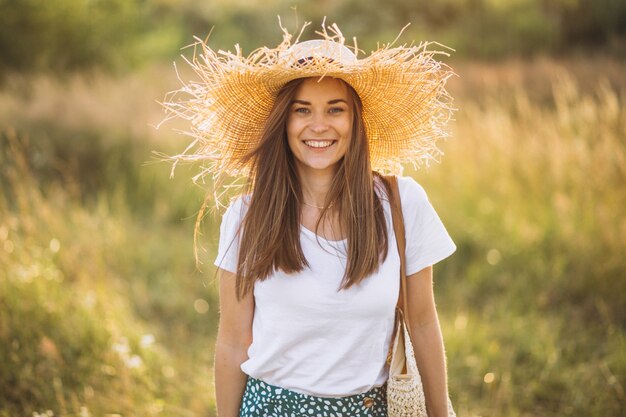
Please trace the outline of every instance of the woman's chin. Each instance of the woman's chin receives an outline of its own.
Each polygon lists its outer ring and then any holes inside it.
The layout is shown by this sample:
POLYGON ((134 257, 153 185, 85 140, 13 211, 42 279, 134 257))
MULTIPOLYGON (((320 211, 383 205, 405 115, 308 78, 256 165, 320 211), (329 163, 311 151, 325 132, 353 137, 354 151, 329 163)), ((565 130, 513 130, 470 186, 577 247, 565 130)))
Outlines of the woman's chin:
POLYGON ((328 161, 313 160, 301 162, 298 164, 302 172, 311 173, 327 173, 325 172, 333 173, 337 170, 339 162, 337 161, 328 161))

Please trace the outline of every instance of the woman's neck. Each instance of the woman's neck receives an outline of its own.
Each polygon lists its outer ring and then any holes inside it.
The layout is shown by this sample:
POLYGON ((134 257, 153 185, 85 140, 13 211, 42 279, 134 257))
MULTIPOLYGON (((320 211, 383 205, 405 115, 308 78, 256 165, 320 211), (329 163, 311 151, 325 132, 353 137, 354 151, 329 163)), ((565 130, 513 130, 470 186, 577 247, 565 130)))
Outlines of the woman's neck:
POLYGON ((314 207, 323 207, 334 176, 334 173, 326 171, 320 171, 314 172, 301 170, 299 174, 302 194, 305 204, 314 207))

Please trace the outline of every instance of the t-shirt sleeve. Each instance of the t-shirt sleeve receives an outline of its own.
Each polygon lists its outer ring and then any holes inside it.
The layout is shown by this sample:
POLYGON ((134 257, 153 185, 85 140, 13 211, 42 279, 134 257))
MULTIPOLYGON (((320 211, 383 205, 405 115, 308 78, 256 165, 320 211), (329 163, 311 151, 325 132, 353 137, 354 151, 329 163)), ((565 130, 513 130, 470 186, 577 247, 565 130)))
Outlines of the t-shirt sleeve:
POLYGON ((244 211, 244 202, 242 196, 233 201, 223 215, 220 230, 218 253, 213 265, 230 272, 236 273, 238 262, 240 232, 240 226, 243 219, 244 211))
POLYGON ((398 181, 406 234, 406 272, 407 276, 415 273, 448 257, 456 250, 456 246, 429 200, 424 189, 410 177, 399 177, 398 181))

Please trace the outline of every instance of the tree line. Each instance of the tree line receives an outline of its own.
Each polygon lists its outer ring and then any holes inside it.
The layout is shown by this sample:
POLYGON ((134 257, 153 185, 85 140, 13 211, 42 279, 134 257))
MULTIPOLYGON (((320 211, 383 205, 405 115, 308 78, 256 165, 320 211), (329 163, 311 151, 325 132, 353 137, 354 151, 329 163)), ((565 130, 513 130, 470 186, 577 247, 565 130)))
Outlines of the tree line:
POLYGON ((400 40, 423 39, 436 40, 455 49, 457 56, 483 59, 518 55, 527 56, 540 53, 565 54, 581 51, 599 51, 622 57, 626 56, 626 2, 621 0, 439 0, 435 2, 427 0, 348 0, 341 2, 322 0, 217 0, 202 2, 190 0, 31 0, 0 0, 0 73, 53 71, 59 73, 96 67, 114 70, 123 70, 154 60, 171 59, 180 53, 180 47, 193 41, 192 35, 204 37, 213 29, 210 40, 214 46, 230 49, 236 41, 248 52, 261 45, 272 45, 279 42, 281 34, 275 15, 282 15, 283 23, 294 32, 305 20, 314 22, 306 36, 311 36, 326 15, 328 22, 337 22, 349 41, 356 35, 360 45, 366 51, 375 47, 377 40, 392 41, 406 23, 411 23, 400 40))

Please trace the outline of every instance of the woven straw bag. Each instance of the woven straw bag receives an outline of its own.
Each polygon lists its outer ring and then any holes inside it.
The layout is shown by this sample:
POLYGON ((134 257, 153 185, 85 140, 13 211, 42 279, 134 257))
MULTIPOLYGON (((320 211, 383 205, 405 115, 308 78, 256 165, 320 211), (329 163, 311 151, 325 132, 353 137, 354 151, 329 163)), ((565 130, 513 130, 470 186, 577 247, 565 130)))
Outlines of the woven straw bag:
MULTIPOLYGON (((400 299, 396 310, 396 330, 390 354, 390 368, 387 386, 387 401, 388 417, 428 417, 426 407, 425 396, 421 379, 415 358, 409 332, 408 317, 404 317, 403 308, 407 305, 406 284, 405 236, 403 217, 401 207, 397 177, 393 176, 386 177, 393 224, 400 258, 400 299)), ((448 417, 456 417, 450 400, 448 400, 448 417)))

